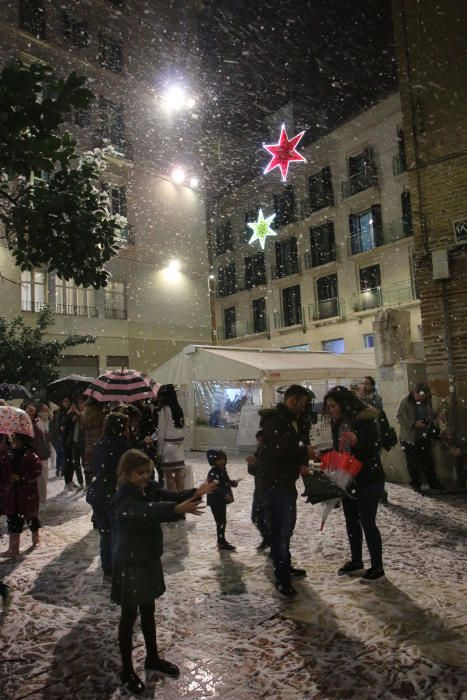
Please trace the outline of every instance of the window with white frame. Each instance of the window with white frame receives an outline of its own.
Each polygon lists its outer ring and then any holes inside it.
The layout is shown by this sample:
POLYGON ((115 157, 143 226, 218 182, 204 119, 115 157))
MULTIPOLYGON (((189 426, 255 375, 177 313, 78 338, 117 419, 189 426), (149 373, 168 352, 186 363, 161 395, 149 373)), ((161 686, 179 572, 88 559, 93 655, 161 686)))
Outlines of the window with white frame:
POLYGON ((106 318, 121 320, 127 320, 127 294, 125 282, 114 281, 110 281, 105 289, 105 314, 106 318))
POLYGON ((21 310, 35 312, 40 310, 46 304, 46 274, 44 271, 36 270, 29 271, 24 269, 21 274, 21 310))
POLYGON ((64 280, 58 277, 56 278, 56 313, 68 315, 97 317, 98 313, 96 306, 96 292, 94 288, 85 288, 81 285, 77 285, 73 280, 64 280))
POLYGON ((366 333, 368 334, 363 334, 363 345, 365 349, 367 349, 374 348, 375 342, 375 337, 374 333, 366 333))

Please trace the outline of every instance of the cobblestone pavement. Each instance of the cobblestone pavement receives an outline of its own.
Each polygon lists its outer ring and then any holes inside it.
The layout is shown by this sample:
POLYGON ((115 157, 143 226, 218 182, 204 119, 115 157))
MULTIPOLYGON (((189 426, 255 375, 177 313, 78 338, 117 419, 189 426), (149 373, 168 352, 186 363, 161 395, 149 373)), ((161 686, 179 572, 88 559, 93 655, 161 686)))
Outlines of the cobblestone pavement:
MULTIPOLYGON (((312 507, 299 500, 299 518, 292 546, 295 563, 307 568, 308 578, 298 583, 299 594, 294 600, 282 599, 273 587, 268 557, 256 551, 259 538, 249 519, 252 483, 239 457, 229 463, 231 477, 247 476, 236 491, 236 502, 229 507, 228 539, 237 545, 236 553, 218 552, 215 545, 215 525, 209 511, 201 517, 165 526, 165 567, 167 592, 156 604, 159 644, 166 657, 182 666, 182 675, 177 681, 148 676, 145 697, 167 700, 178 698, 221 698, 226 700, 359 698, 418 698, 438 700, 467 699, 466 495, 423 497, 403 486, 389 485, 390 505, 380 509, 379 521, 383 535, 387 579, 368 588, 354 579, 337 578, 336 570, 348 557, 342 510, 333 511, 322 534, 319 530, 321 506, 312 507)), ((109 602, 109 585, 103 584, 97 557, 99 539, 90 522, 90 512, 81 492, 66 494, 54 476, 49 483, 50 499, 43 513, 42 548, 31 552, 29 533, 24 533, 21 557, 0 563, 0 576, 14 588, 14 602, 0 629, 0 697, 4 700, 31 698, 95 700, 123 697, 118 681, 119 661, 116 632, 119 610, 109 602)), ((135 639, 135 666, 143 675, 144 645, 139 629, 135 639)), ((208 472, 201 455, 189 455, 199 482, 208 472)))

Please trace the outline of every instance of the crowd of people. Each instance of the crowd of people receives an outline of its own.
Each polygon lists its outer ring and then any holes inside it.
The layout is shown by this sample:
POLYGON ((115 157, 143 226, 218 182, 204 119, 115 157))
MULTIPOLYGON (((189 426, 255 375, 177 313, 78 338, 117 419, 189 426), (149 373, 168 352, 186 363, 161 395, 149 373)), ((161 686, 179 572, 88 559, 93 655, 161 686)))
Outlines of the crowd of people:
MULTIPOLYGON (((161 387, 156 400, 128 406, 117 402, 105 405, 83 397, 66 397, 53 414, 47 406, 28 401, 23 405, 32 421, 35 437, 0 435, 0 512, 7 515, 9 545, 2 557, 18 557, 22 530, 26 523, 31 531, 33 548, 40 545, 40 509, 47 499, 48 462, 53 454, 56 477, 63 477, 65 490, 82 489, 91 508, 94 527, 99 530, 101 563, 104 580, 111 583, 111 600, 121 607, 118 635, 122 663, 121 684, 137 695, 145 686, 132 667, 132 639, 138 608, 146 647, 145 668, 175 677, 180 673, 176 665, 158 656, 153 602, 166 591, 161 561, 163 542, 161 524, 204 512, 200 501, 205 494, 215 522, 218 550, 234 551, 236 547, 226 539, 227 507, 234 502, 233 491, 241 479, 232 480, 227 472, 227 454, 218 448, 207 451, 207 478, 198 488, 184 489, 184 415, 172 384, 161 387)), ((248 472, 255 478, 251 517, 261 536, 260 550, 270 549, 275 585, 282 596, 296 596, 293 580, 306 577, 307 571, 293 564, 290 545, 296 524, 297 480, 309 474, 309 461, 320 462, 323 453, 310 443, 310 391, 301 385, 291 385, 275 407, 261 409, 256 453, 247 457, 248 472)), ((341 499, 351 556, 337 571, 338 576, 359 576, 362 583, 371 583, 385 576, 382 539, 376 521, 379 504, 384 499, 385 476, 380 457, 388 422, 383 420, 383 405, 372 377, 364 377, 359 387, 334 386, 324 397, 323 410, 330 420, 333 450, 353 456, 361 466, 341 499), (369 568, 364 566, 363 545, 365 539, 369 556, 369 568)), ((419 383, 400 402, 396 416, 412 487, 419 492, 423 471, 431 488, 441 489, 431 458, 430 441, 437 436, 436 416, 428 386, 419 383)), ((9 592, 2 582, 0 592, 6 604, 9 592)))

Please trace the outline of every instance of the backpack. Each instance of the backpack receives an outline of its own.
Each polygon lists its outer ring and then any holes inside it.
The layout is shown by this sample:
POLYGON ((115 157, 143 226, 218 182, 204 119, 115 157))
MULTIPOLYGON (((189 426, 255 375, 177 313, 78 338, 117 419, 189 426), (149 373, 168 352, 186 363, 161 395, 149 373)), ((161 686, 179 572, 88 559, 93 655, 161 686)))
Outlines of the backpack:
POLYGON ((381 409, 379 416, 379 424, 380 442, 381 446, 384 450, 389 451, 398 443, 398 439, 397 434, 394 428, 390 426, 388 419, 384 411, 381 409))

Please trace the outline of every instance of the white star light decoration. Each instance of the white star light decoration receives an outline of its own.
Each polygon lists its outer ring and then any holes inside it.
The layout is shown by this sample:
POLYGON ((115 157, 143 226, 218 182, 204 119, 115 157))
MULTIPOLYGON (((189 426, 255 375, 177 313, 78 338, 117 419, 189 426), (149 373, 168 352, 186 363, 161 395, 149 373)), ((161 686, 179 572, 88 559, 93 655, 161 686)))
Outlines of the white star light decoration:
POLYGON ((264 219, 264 216, 261 207, 258 213, 258 218, 256 222, 249 222, 247 225, 253 230, 253 234, 249 241, 250 246, 257 240, 258 240, 263 251, 265 247, 265 240, 267 236, 276 236, 277 234, 270 226, 271 223, 276 216, 275 213, 264 219))

